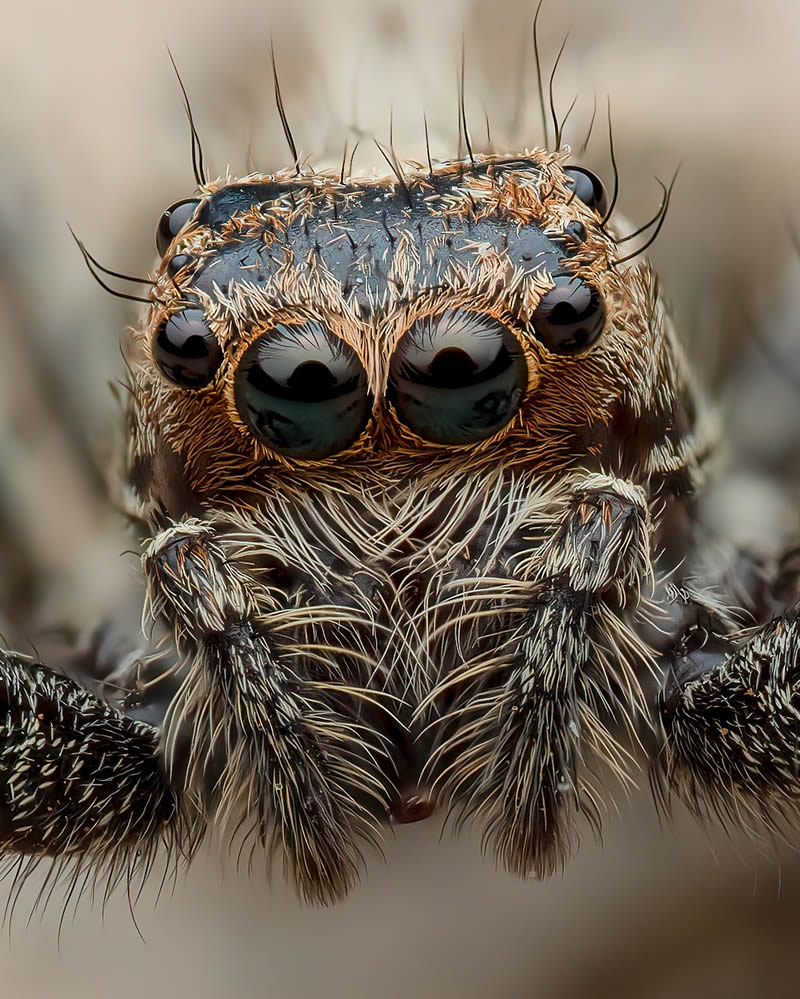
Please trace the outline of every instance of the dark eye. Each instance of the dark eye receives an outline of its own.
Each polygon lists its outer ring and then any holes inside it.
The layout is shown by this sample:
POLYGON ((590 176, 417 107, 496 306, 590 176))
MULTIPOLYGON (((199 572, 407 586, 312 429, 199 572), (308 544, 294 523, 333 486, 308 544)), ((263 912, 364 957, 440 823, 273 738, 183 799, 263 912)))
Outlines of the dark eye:
POLYGON ((547 350, 554 353, 569 354, 580 352, 593 344, 602 331, 605 320, 604 302, 596 288, 571 275, 559 275, 554 278, 555 286, 543 296, 530 319, 534 334, 547 350))
POLYGON ((153 356, 161 371, 172 381, 184 387, 197 388, 211 381, 222 359, 222 351, 216 338, 207 323, 203 311, 197 308, 189 308, 170 317, 159 325, 153 344, 153 356))
POLYGON ((490 437, 509 422, 519 407, 528 382, 528 369, 519 341, 508 329, 492 317, 463 311, 450 310, 438 315, 418 320, 400 339, 391 362, 388 395, 402 421, 417 435, 431 442, 445 444, 471 443, 490 437))
POLYGON ((243 355, 235 379, 235 398, 238 411, 243 421, 272 450, 294 458, 320 459, 347 448, 359 437, 368 420, 371 406, 365 371, 355 351, 338 337, 332 334, 319 322, 311 321, 299 326, 280 325, 257 339, 243 355))
POLYGON ((580 244, 586 240, 586 230, 584 226, 579 220, 571 220, 564 229, 563 238, 573 244, 580 244))
POLYGON ((159 221, 156 232, 156 246, 159 254, 163 257, 172 241, 191 219, 198 204, 200 203, 198 199, 185 199, 174 204, 163 213, 159 221))
POLYGON ((573 166, 568 166, 564 168, 569 184, 573 187, 576 196, 590 208, 602 216, 607 212, 607 195, 602 181, 592 172, 584 168, 573 166))
POLYGON ((192 263, 193 259, 191 256, 183 254, 178 254, 178 255, 171 257, 167 265, 167 272, 171 277, 175 277, 183 268, 192 263))

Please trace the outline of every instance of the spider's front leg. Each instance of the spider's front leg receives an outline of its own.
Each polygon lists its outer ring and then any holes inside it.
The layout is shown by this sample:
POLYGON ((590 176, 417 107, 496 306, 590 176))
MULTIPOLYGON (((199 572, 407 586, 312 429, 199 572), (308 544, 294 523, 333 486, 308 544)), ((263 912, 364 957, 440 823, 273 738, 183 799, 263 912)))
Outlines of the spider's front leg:
POLYGON ((714 813, 745 825, 754 833, 762 822, 773 828, 800 806, 800 607, 796 607, 767 623, 740 644, 696 628, 679 642, 661 699, 661 710, 665 739, 659 763, 661 774, 671 789, 697 814, 714 813))
MULTIPOLYGON (((144 557, 151 613, 172 628, 177 647, 188 667, 185 680, 168 718, 168 745, 174 746, 184 721, 191 727, 187 781, 195 786, 203 784, 221 753, 221 773, 211 793, 214 810, 220 819, 241 818, 268 847, 282 850, 284 860, 305 900, 326 904, 344 896, 357 877, 362 863, 359 839, 374 839, 376 802, 385 810, 382 784, 370 753, 370 737, 356 709, 348 710, 357 691, 345 683, 334 668, 328 673, 293 668, 305 658, 293 636, 292 620, 314 619, 314 609, 287 607, 287 596, 242 558, 239 550, 205 521, 187 520, 166 529, 152 541, 144 557)), ((337 614, 337 608, 317 608, 325 617, 337 614)))
MULTIPOLYGON (((516 581, 514 607, 499 610, 505 635, 464 666, 462 675, 469 694, 456 703, 452 716, 459 719, 457 731, 441 746, 448 795, 462 801, 463 814, 479 813, 487 819, 486 836, 508 869, 521 875, 545 876, 564 860, 572 838, 569 809, 579 809, 598 822, 595 792, 579 771, 583 744, 620 766, 621 752, 601 717, 623 700, 629 717, 640 697, 634 669, 646 653, 623 618, 625 606, 638 603, 641 587, 651 572, 651 521, 644 491, 632 482, 602 474, 590 474, 574 480, 557 519, 545 526, 542 544, 524 547, 505 562, 516 581)), ((542 535, 542 525, 535 524, 533 534, 542 535)))
MULTIPOLYGON (((72 679, 17 654, 0 651, 0 852, 52 857, 59 865, 74 863, 75 869, 92 869, 107 876, 110 886, 138 871, 146 876, 160 842, 189 856, 195 841, 179 793, 167 781, 159 748, 159 729, 128 717, 72 679)), ((31 868, 19 867, 22 877, 31 868)))

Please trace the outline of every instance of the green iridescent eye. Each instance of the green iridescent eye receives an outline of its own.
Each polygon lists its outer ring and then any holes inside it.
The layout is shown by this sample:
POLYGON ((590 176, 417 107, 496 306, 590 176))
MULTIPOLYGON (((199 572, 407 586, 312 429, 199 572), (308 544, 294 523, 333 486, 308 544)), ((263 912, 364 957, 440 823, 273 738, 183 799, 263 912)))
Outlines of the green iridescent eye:
POLYGON ((365 371, 355 351, 316 320, 299 325, 280 324, 257 339, 243 355, 235 377, 235 400, 241 418, 258 438, 274 451, 293 458, 320 459, 347 448, 359 437, 369 418, 371 403, 365 371))
POLYGON ((388 395, 400 419, 416 434, 426 440, 442 444, 468 444, 491 437, 510 421, 520 406, 528 381, 528 368, 520 343, 510 330, 491 316, 459 310, 449 310, 443 313, 418 320, 400 339, 391 362, 388 395))

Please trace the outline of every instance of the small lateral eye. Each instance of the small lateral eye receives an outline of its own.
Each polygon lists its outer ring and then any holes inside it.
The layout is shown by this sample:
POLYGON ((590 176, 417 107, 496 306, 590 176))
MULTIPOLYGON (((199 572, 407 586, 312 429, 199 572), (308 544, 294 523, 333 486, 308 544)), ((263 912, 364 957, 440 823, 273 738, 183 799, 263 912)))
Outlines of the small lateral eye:
POLYGON ((184 254, 179 254, 170 258, 167 264, 167 272, 170 277, 174 277, 185 267, 193 262, 193 258, 191 256, 184 254))
POLYGON ((198 388, 204 386, 212 380, 221 362, 222 352, 219 343, 208 325, 203 311, 198 308, 188 308, 171 316, 162 322, 158 328, 153 343, 153 356, 159 368, 166 377, 183 388, 198 388))
POLYGON ((571 220, 566 226, 564 230, 564 238, 575 244, 579 244, 585 241, 587 236, 585 227, 579 220, 571 220))
POLYGON ((511 331, 492 316, 460 310, 449 310, 419 320, 400 338, 391 361, 388 394, 400 420, 422 439, 439 444, 468 444, 491 437, 510 421, 519 408, 528 383, 528 368, 520 343, 511 331))
POLYGON ((588 207, 602 216, 606 213, 608 205, 607 196, 603 183, 597 175, 585 168, 574 166, 566 166, 564 170, 569 183, 573 188, 576 196, 588 207))
POLYGON ((159 221, 156 232, 156 246, 159 254, 163 257, 172 241, 191 219, 197 206, 200 202, 199 199, 185 199, 175 203, 163 213, 159 221))
POLYGON ((530 320, 534 335, 548 351, 558 354, 575 354, 587 349, 596 341, 602 331, 605 321, 605 307, 601 296, 597 289, 573 275, 559 275, 554 278, 555 287, 543 295, 530 320))
POLYGON ((310 320, 301 325, 280 324, 254 341, 242 356, 235 378, 235 401, 240 417, 253 433, 273 451, 295 458, 317 460, 347 449, 361 434, 369 418, 371 405, 366 373, 355 351, 318 321, 310 320))

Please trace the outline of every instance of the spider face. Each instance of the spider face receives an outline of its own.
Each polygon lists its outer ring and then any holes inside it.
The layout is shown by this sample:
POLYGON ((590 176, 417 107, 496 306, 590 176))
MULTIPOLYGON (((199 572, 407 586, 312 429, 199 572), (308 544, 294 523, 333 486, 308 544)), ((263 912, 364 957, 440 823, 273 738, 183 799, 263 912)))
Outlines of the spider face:
POLYGON ((606 196, 597 177, 540 152, 525 159, 477 158, 473 164, 453 163, 402 180, 346 183, 329 176, 260 178, 210 185, 201 198, 182 201, 164 213, 156 238, 162 255, 151 313, 134 341, 134 369, 141 412, 133 414, 132 425, 158 435, 158 446, 133 443, 134 478, 142 505, 160 505, 174 516, 184 513, 173 497, 189 493, 203 504, 223 503, 240 491, 293 471, 312 482, 379 469, 387 485, 459 453, 466 459, 552 467, 564 462, 563 445, 588 418, 606 421, 622 386, 633 340, 642 333, 631 320, 630 291, 611 266, 615 245, 600 223, 606 196), (167 483, 154 467, 161 451, 180 456, 181 471, 167 483))

